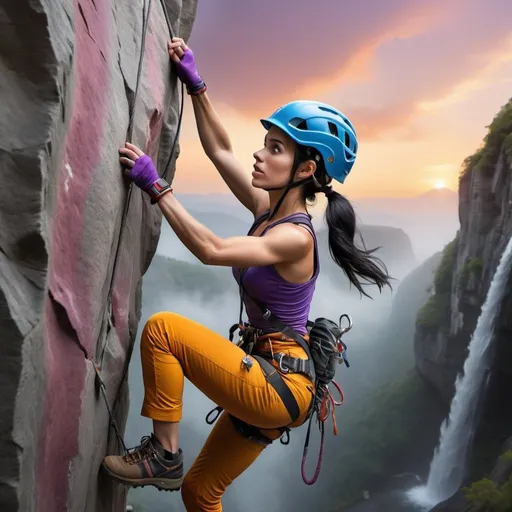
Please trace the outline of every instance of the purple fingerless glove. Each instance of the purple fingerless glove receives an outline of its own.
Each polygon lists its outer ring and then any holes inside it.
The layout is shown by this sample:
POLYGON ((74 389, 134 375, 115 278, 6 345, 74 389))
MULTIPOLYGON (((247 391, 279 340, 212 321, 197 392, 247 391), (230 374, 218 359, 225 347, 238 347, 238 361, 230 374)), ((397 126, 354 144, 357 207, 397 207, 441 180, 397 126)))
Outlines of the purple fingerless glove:
POLYGON ((145 154, 136 160, 134 165, 128 173, 129 178, 142 190, 147 192, 155 182, 159 180, 159 176, 154 166, 152 159, 147 155, 145 154))
POLYGON ((204 82, 198 73, 196 67, 193 53, 191 49, 186 49, 183 56, 178 63, 176 63, 178 77, 187 87, 190 92, 194 92, 204 87, 204 82))

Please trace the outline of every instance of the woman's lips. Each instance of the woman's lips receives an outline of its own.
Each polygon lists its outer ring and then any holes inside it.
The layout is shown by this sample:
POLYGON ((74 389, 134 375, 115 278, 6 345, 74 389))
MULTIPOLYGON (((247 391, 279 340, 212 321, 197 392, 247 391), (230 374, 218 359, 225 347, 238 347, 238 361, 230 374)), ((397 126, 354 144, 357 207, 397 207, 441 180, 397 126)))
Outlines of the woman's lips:
POLYGON ((254 170, 252 174, 253 176, 258 175, 262 175, 264 174, 259 167, 255 164, 253 166, 254 170))

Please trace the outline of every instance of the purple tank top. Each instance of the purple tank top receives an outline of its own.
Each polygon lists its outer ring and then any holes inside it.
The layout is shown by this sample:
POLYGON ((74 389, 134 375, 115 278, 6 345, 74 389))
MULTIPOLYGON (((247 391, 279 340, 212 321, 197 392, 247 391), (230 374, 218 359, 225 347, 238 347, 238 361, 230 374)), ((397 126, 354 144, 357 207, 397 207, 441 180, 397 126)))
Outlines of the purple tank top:
MULTIPOLYGON (((287 222, 307 225, 314 239, 314 272, 312 278, 304 283, 293 283, 286 280, 277 272, 273 265, 253 267, 249 267, 243 275, 243 283, 244 289, 242 297, 246 310, 249 323, 265 332, 275 331, 262 316, 261 309, 250 299, 253 297, 267 306, 281 321, 301 334, 305 334, 307 321, 319 271, 319 262, 317 240, 309 215, 302 213, 296 213, 268 225, 259 236, 263 236, 268 230, 277 225, 287 222)), ((267 213, 255 220, 247 235, 251 235, 254 231, 268 215, 267 213)), ((241 269, 237 267, 232 268, 235 279, 239 284, 241 269)))

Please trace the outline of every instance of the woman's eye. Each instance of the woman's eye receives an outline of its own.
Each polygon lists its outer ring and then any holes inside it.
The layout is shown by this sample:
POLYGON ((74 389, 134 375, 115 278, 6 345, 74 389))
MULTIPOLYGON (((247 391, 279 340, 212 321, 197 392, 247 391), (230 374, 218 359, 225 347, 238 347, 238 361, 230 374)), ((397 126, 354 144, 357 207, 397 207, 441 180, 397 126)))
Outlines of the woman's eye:
POLYGON ((278 153, 279 151, 279 147, 276 145, 274 145, 272 149, 272 150, 274 153, 278 153))

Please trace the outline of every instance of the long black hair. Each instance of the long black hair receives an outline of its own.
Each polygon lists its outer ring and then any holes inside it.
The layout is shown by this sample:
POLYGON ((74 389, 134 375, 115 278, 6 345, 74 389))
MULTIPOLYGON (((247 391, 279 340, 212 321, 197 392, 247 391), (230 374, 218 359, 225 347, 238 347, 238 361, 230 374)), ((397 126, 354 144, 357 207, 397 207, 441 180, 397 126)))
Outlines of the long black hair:
POLYGON ((380 259, 372 255, 378 248, 367 250, 362 235, 358 232, 363 248, 359 248, 355 245, 354 240, 356 233, 356 216, 352 205, 348 199, 333 189, 330 185, 332 178, 327 174, 321 155, 315 149, 297 145, 291 177, 292 181, 299 164, 312 159, 316 164, 316 170, 312 178, 301 181, 302 187, 302 198, 308 204, 314 204, 317 192, 325 193, 328 203, 325 214, 325 218, 328 228, 328 239, 330 255, 338 266, 343 270, 349 280, 361 294, 371 298, 363 289, 364 281, 370 284, 375 284, 380 292, 385 285, 391 288, 390 279, 386 267, 380 259))

